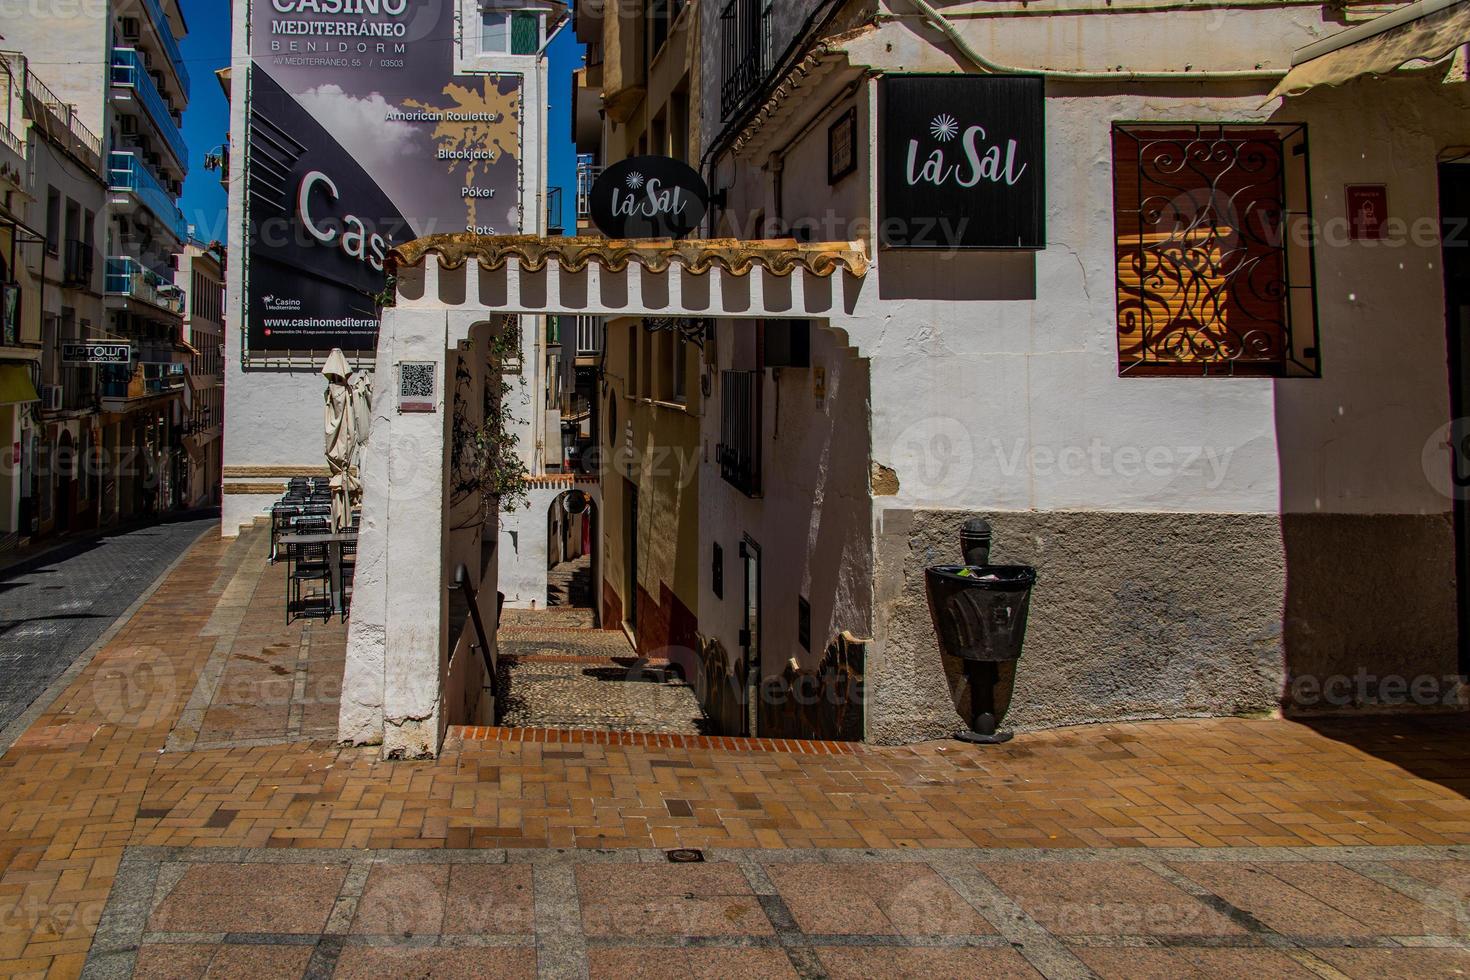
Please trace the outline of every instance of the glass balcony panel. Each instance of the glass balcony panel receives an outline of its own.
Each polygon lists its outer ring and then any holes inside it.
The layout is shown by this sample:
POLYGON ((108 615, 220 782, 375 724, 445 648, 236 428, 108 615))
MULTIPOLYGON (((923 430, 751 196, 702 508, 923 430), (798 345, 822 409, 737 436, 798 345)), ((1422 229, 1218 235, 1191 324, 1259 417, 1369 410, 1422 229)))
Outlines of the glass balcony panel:
POLYGON ((130 192, 169 230, 180 243, 187 242, 188 226, 184 216, 172 197, 145 166, 137 152, 114 151, 109 154, 109 184, 111 190, 130 192))
POLYGON ((152 77, 145 69, 140 54, 133 48, 114 48, 112 57, 111 80, 113 85, 131 87, 163 141, 167 144, 182 172, 187 166, 187 147, 182 135, 169 110, 168 104, 158 89, 152 77))
POLYGON ((144 0, 143 4, 147 9, 149 18, 179 80, 181 88, 187 93, 190 88, 190 80, 181 51, 173 34, 172 27, 163 9, 158 0, 144 0))
POLYGON ((134 258, 123 256, 109 256, 106 265, 105 287, 107 294, 125 296, 143 301, 173 314, 182 316, 184 308, 182 290, 163 276, 145 267, 134 258))

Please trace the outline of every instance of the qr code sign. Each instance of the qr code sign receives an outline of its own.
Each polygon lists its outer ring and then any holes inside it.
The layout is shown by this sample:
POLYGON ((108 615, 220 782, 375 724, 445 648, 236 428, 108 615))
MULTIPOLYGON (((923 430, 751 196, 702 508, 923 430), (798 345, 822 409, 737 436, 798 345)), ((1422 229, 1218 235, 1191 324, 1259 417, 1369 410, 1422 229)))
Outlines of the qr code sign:
POLYGON ((436 410, 435 385, 437 371, 435 362, 401 362, 398 366, 398 407, 400 412, 432 412, 436 410))

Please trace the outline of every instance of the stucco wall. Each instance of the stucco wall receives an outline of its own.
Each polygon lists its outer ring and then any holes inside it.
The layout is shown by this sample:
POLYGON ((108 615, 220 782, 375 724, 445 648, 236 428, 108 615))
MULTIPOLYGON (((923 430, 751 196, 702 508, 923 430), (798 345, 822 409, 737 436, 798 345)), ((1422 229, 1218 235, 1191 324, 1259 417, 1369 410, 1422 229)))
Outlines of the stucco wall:
POLYGON ((1281 618, 1285 599, 1285 561, 1277 516, 1261 515, 1054 512, 1010 513, 882 508, 877 583, 881 643, 868 659, 869 740, 887 743, 950 735, 971 717, 960 663, 940 655, 927 608, 923 567, 961 561, 957 530, 965 519, 983 515, 994 526, 993 562, 1030 564, 1038 568, 1026 640, 1006 724, 1021 729, 1120 719, 1273 711, 1285 676, 1281 618))

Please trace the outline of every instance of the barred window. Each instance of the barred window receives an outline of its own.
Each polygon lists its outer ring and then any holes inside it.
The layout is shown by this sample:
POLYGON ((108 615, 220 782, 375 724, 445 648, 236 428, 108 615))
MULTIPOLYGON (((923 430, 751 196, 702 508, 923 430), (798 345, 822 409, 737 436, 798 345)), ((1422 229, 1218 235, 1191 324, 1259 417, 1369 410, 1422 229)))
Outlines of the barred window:
POLYGON ((1118 355, 1120 375, 1316 377, 1319 369, 1305 126, 1134 124, 1113 127, 1118 355))

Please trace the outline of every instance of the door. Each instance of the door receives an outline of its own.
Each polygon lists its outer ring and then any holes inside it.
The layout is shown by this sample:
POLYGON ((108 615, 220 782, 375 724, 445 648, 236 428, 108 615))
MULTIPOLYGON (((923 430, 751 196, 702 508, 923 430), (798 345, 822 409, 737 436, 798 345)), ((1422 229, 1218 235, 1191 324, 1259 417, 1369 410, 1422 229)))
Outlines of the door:
POLYGON ((638 582, 638 493, 636 485, 624 478, 624 620, 630 628, 636 628, 637 622, 638 582))
POLYGON ((55 527, 59 533, 70 530, 76 499, 76 491, 74 483, 74 443, 69 432, 63 431, 58 442, 54 463, 58 476, 56 499, 55 527))
POLYGON ((1470 163, 1445 163, 1440 168, 1443 267, 1445 282, 1450 385, 1453 506, 1459 619, 1459 673, 1470 673, 1470 419, 1465 418, 1470 410, 1470 163))
POLYGON ((759 690, 762 677, 761 666, 761 555, 759 545, 747 535, 739 546, 743 570, 743 626, 740 633, 740 642, 743 652, 741 665, 745 706, 744 717, 745 729, 743 734, 753 737, 759 735, 759 690))

